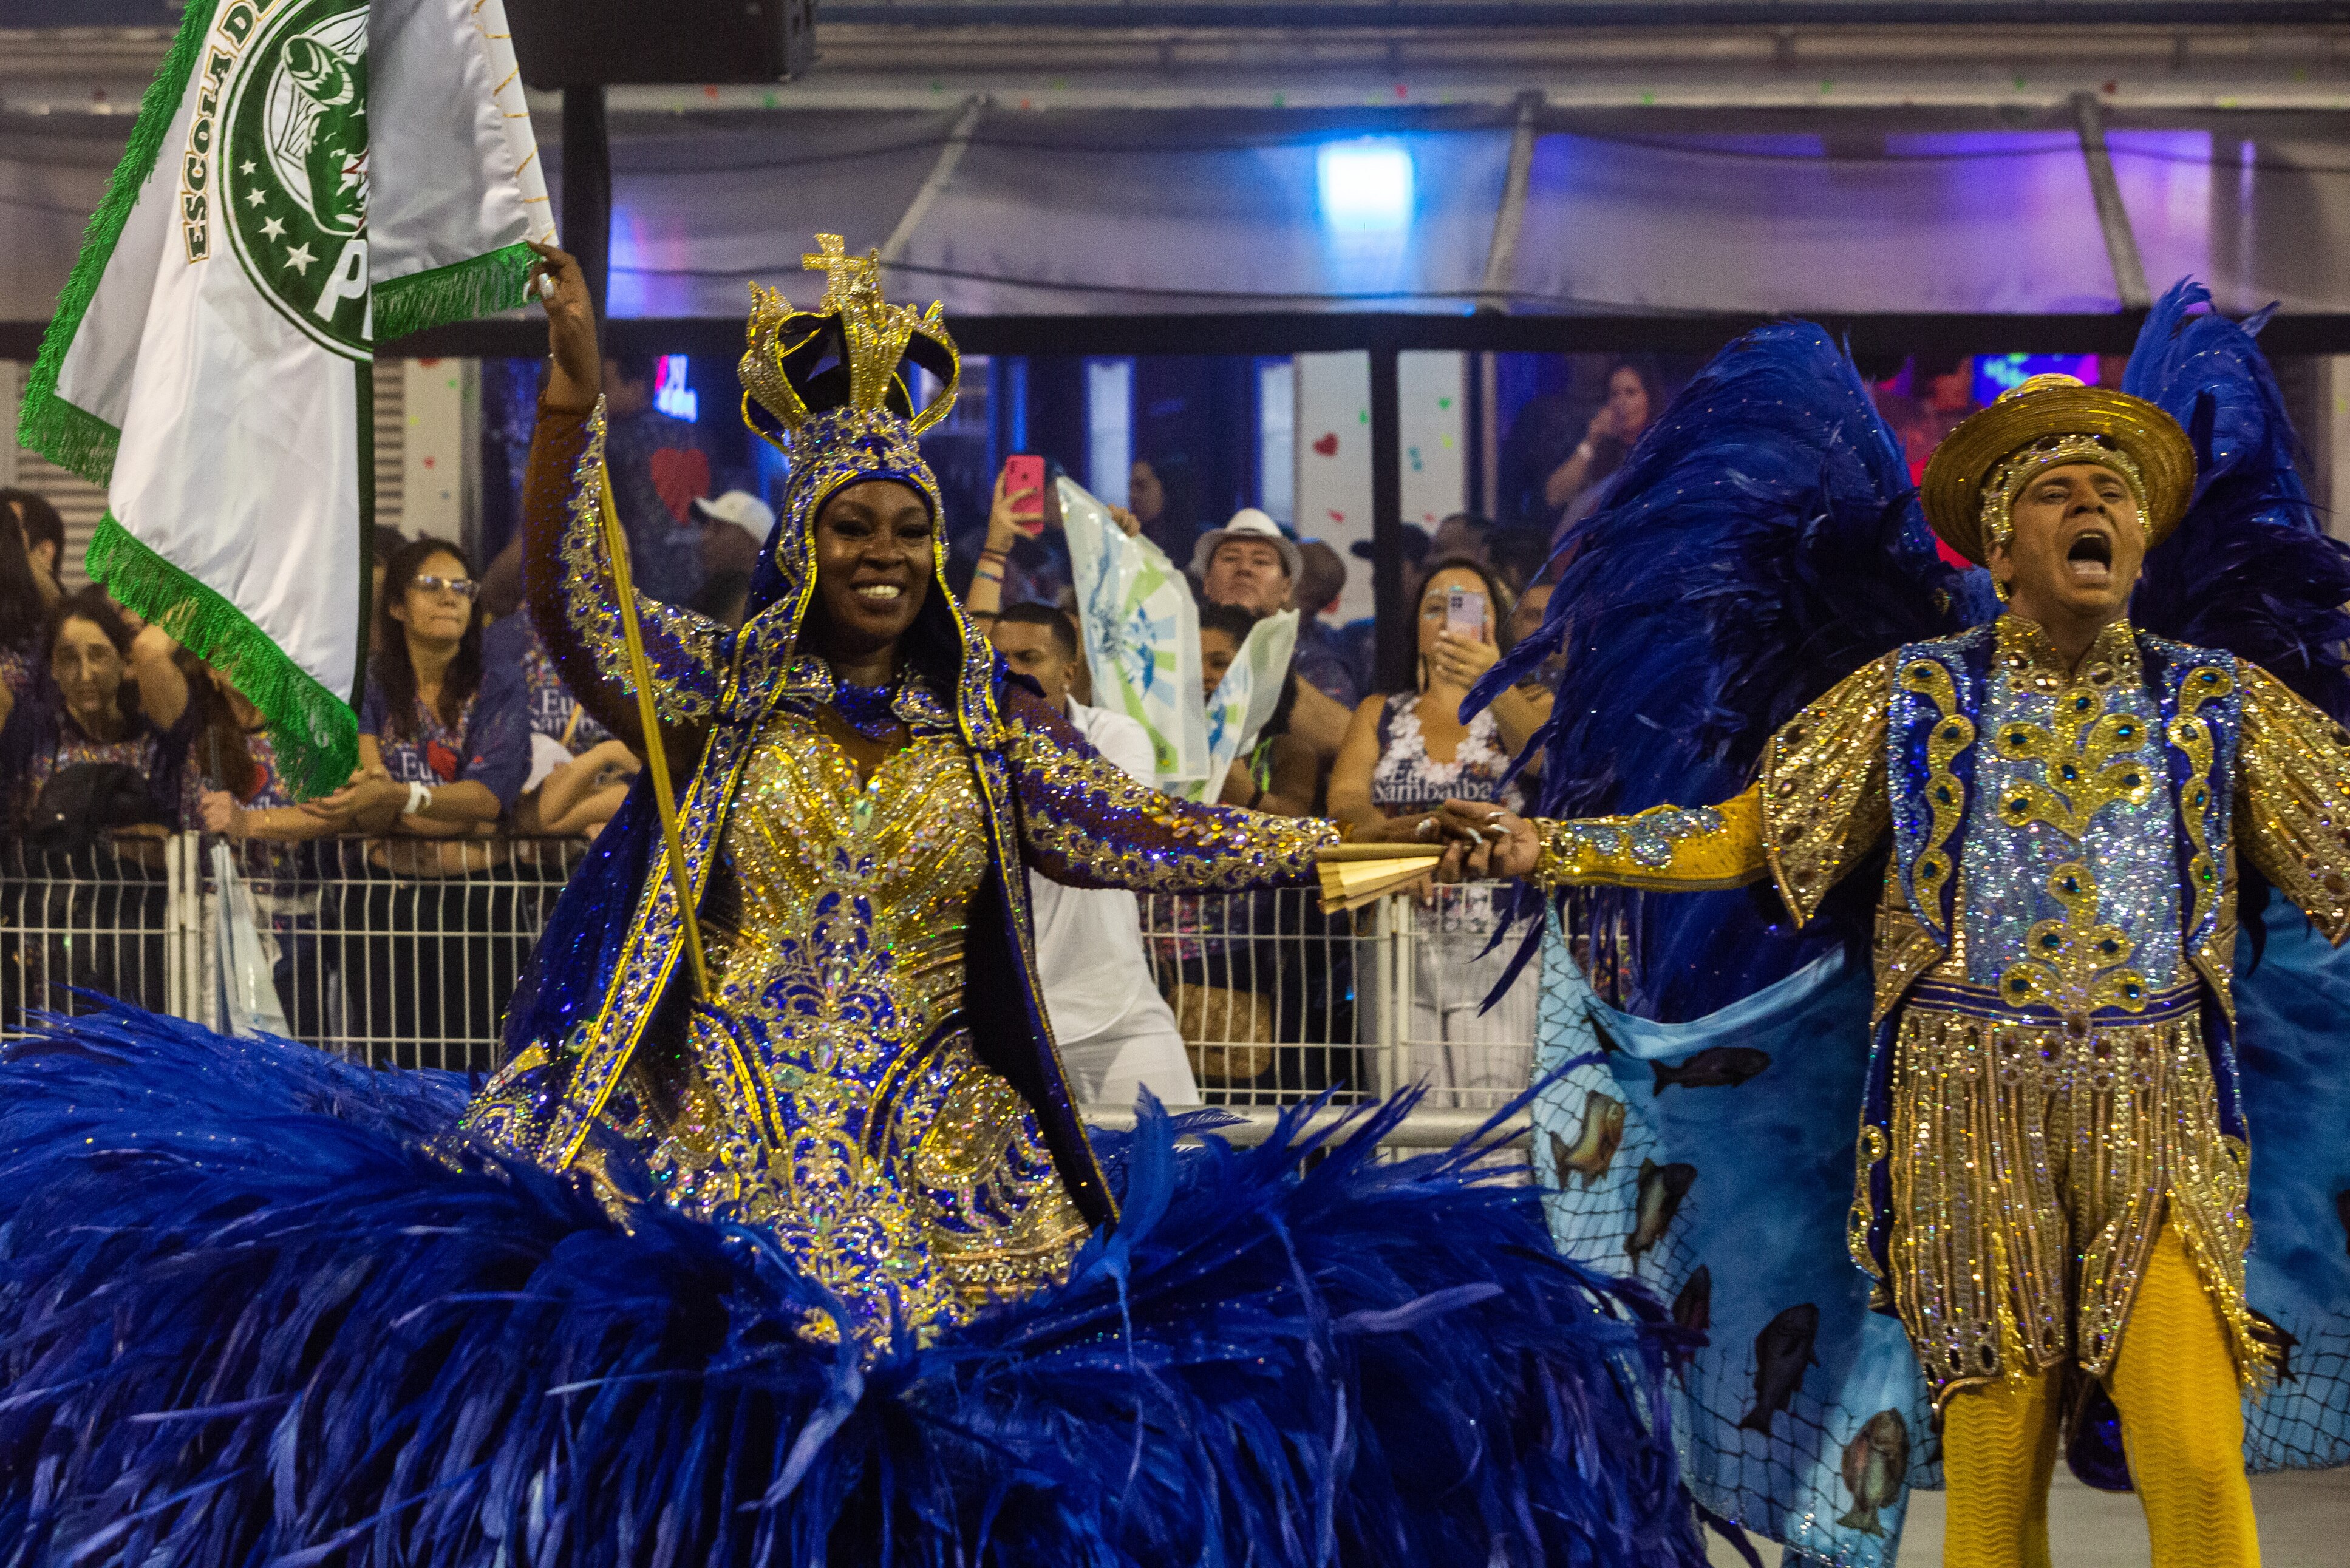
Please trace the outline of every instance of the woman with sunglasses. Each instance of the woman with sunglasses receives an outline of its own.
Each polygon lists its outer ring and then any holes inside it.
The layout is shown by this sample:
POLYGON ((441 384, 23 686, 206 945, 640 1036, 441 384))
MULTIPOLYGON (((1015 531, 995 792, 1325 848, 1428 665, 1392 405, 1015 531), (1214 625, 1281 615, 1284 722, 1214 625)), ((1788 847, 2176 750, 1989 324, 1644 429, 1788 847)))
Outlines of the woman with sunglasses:
POLYGON ((511 988, 520 956, 493 888, 475 880, 504 863, 505 845, 491 836, 521 791, 529 768, 529 723, 523 689, 513 670, 485 670, 478 584, 461 548, 427 537, 402 545, 387 566, 360 719, 360 767, 345 788, 307 808, 321 814, 348 814, 361 832, 380 836, 361 862, 347 854, 339 874, 364 881, 365 916, 342 923, 380 935, 344 944, 342 982, 353 1033, 361 1030, 406 1061, 430 1065, 466 1065, 469 1052, 489 1053, 497 1006, 511 988))

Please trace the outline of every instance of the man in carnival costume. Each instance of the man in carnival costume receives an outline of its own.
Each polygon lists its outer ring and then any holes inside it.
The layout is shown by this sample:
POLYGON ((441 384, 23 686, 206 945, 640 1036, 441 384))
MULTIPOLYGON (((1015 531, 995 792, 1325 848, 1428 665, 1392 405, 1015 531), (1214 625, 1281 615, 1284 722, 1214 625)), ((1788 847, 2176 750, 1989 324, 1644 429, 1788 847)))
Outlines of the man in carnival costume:
POLYGON ((1393 1165, 1373 1152, 1402 1105, 1366 1116, 1348 1143, 1305 1137, 1295 1117, 1258 1149, 1187 1148, 1151 1100, 1130 1138, 1093 1139, 1080 1122, 1035 984, 1027 868, 1069 883, 1172 891, 1306 883, 1335 826, 1175 802, 1110 765, 996 658, 945 587, 938 490, 915 439, 951 404, 958 362, 942 323, 881 299, 878 265, 824 239, 816 311, 759 291, 743 367, 746 419, 789 452, 792 473, 739 630, 639 600, 648 680, 632 674, 623 576, 602 550, 600 352, 577 265, 545 251, 553 366, 528 472, 525 547, 531 612, 582 703, 635 748, 678 762, 684 908, 643 781, 565 891, 507 1018, 508 1060, 477 1092, 446 1074, 375 1074, 277 1041, 236 1041, 129 1010, 58 1023, 0 1067, 0 1558, 179 1564, 1635 1564, 1697 1568, 1703 1561, 1663 1422, 1661 1376, 1687 1336, 1649 1296, 1552 1252, 1535 1199, 1480 1171, 1483 1145, 1393 1165), (943 389, 914 408, 914 364, 943 389))
POLYGON ((2350 1305, 2334 1196, 2345 1185, 2337 1112, 2346 966, 2331 958, 2350 926, 2350 732, 2343 729, 2345 553, 2316 529, 2273 386, 2244 327, 2188 308, 2207 296, 2182 285, 2148 324, 2123 391, 2035 377, 1960 426, 1938 449, 1915 495, 1849 362, 1809 326, 1771 327, 1732 347, 1677 402, 1577 544, 1544 630, 1493 679, 1571 643, 1547 752, 1546 817, 1530 823, 1457 804, 1447 814, 1509 836, 1471 865, 1575 894, 1594 967, 1630 1010, 1602 1006, 1555 949, 1554 1036, 1596 1028, 1621 1054, 1537 1111, 1563 1243, 1628 1252, 1712 1338, 1676 1401, 1695 1491, 1810 1558, 1889 1563, 1906 1484, 1931 1469, 1929 1432, 1939 1428, 1951 1568, 2047 1563, 2047 1487, 2061 1447, 2085 1480, 2138 1490, 2158 1564, 2251 1568, 2259 1557, 2245 1469, 2244 1389, 2256 1392, 2253 1456, 2264 1463, 2338 1464, 2345 1454, 2338 1348, 2350 1305), (1997 600, 1933 561, 1918 521, 1988 575, 1997 600), (1863 1300, 1903 1328, 1913 1364, 1863 1322, 1863 1300), (1828 1258, 1846 1247, 1867 1290, 1837 1285, 1828 1258), (2240 946, 2240 873, 2252 930, 2240 946))

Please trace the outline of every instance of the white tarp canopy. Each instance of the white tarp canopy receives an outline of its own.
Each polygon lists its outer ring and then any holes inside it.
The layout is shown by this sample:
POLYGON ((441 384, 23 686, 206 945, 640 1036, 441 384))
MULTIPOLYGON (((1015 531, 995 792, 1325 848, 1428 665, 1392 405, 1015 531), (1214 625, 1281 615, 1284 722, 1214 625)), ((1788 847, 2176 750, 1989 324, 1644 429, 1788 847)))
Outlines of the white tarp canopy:
MULTIPOLYGON (((1544 111, 1529 116, 1523 219, 1507 265, 1488 275, 1521 117, 1505 108, 1035 112, 943 99, 935 113, 789 110, 614 115, 613 314, 639 317, 739 317, 747 278, 788 282, 813 232, 841 232, 855 248, 889 245, 900 288, 966 315, 1342 309, 1461 312, 1489 292, 1512 309, 1609 313, 2053 313, 2115 310, 2121 301, 2077 129, 2064 111, 2011 126, 1984 112, 1544 111), (1334 221, 1325 149, 1369 144, 1374 186, 1408 161, 1409 191, 1400 212, 1334 221)), ((2350 312, 2350 155, 2324 115, 2245 112, 2108 119, 2114 181, 2153 288, 2191 271, 2238 310, 2278 300, 2292 313, 2350 312)), ((128 118, 0 115, 0 319, 46 317, 126 131, 128 118)), ((553 161, 556 125, 541 124, 541 143, 553 161)))

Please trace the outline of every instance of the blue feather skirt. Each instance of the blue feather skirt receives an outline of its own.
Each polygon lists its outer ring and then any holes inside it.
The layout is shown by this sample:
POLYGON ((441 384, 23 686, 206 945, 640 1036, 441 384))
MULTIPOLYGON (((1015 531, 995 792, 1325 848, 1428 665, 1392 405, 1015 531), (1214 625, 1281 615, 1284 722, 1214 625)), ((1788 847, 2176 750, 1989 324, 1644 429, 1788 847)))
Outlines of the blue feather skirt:
POLYGON ((465 1085, 449 1075, 372 1072, 286 1043, 224 1038, 181 1022, 117 1008, 12 1047, 0 1083, 0 1563, 490 1565, 779 1563, 791 1565, 1582 1564, 1702 1564, 1665 1418, 1661 1379, 1687 1340, 1644 1292, 1555 1253, 1533 1189, 1495 1184, 1471 1147, 1394 1164, 1286 1127, 1263 1147, 1187 1146, 1156 1110, 1107 1150, 1126 1217, 1087 1244, 1066 1283, 871 1363, 795 1331, 833 1305, 754 1230, 717 1228, 649 1204, 617 1224, 577 1183, 454 1144, 465 1085))

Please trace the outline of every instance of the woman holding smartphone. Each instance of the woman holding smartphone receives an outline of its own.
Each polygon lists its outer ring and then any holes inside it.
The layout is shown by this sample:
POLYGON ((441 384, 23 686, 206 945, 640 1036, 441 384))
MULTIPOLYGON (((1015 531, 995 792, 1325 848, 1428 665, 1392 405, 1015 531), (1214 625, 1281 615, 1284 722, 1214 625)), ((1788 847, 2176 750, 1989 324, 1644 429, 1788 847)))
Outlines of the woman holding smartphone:
MULTIPOLYGON (((1024 542, 1040 542, 1048 527, 1058 531, 1058 508, 1050 488, 1047 460, 1033 454, 1014 454, 1005 460, 993 490, 986 535, 964 601, 965 612, 982 625, 992 622, 1005 602, 1059 601, 1045 587, 1066 586, 1066 574, 1056 584, 1050 570, 1040 575, 1014 559, 1015 550, 1024 542)), ((1134 514, 1122 507, 1110 507, 1110 515, 1129 536, 1140 532, 1140 525, 1134 514)), ((1066 555, 1048 556, 1046 566, 1066 567, 1066 555)))
MULTIPOLYGON (((1423 578, 1417 607, 1418 667, 1412 689, 1367 697, 1358 705, 1333 767, 1327 796, 1331 816, 1361 831, 1395 817, 1424 812, 1449 799, 1497 803, 1514 812, 1521 791, 1504 776, 1545 712, 1540 701, 1513 687, 1465 725, 1459 715, 1468 691, 1498 658, 1497 631, 1505 622, 1510 602, 1488 567, 1454 556, 1436 562, 1423 578)), ((1525 1085, 1538 977, 1531 968, 1494 1010, 1477 1011, 1512 955, 1508 950, 1484 952, 1501 918, 1492 889, 1474 886, 1434 888, 1432 905, 1420 912, 1412 1004, 1402 1033, 1409 1041, 1401 1078, 1430 1080, 1437 1104, 1493 1106, 1525 1085)), ((1376 1024, 1366 1013, 1365 1038, 1376 1024)))

